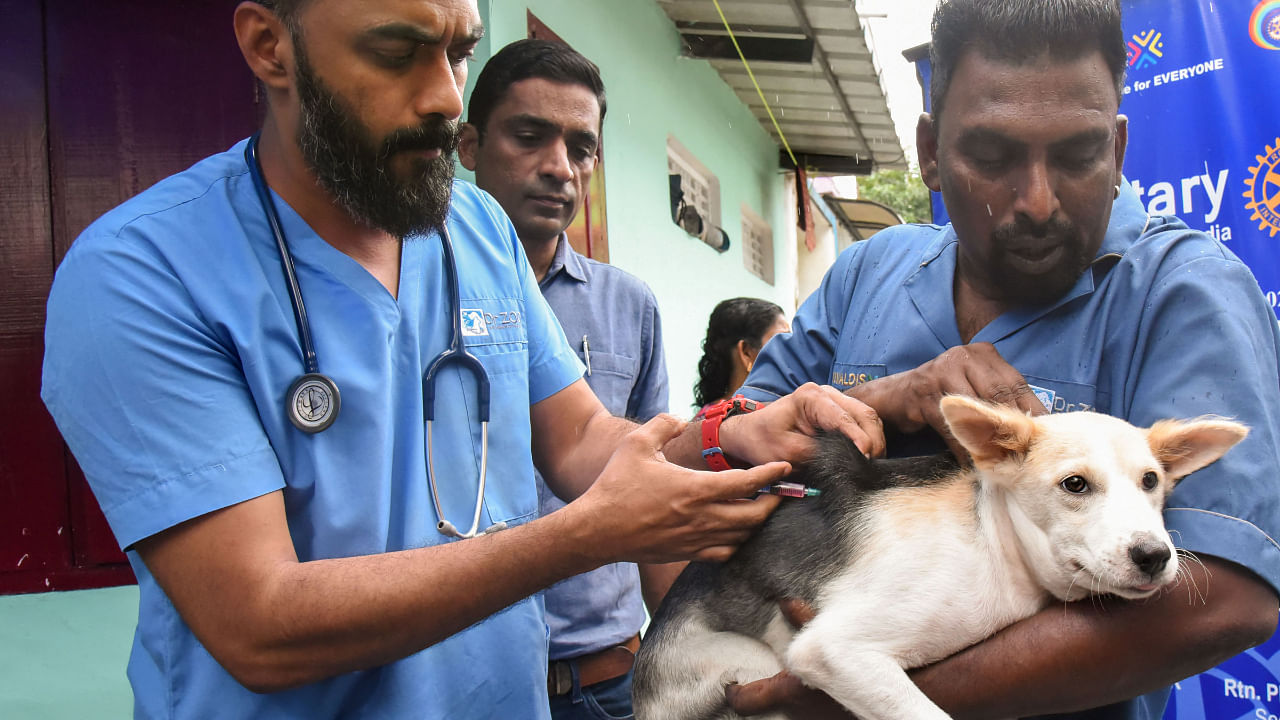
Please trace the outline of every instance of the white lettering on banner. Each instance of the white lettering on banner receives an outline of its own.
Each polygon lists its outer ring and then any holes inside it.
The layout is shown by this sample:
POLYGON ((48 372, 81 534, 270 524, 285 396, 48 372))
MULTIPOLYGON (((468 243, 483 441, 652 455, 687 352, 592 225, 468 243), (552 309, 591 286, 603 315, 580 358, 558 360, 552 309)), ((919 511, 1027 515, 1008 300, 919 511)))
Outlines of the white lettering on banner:
POLYGON ((1123 89, 1123 94, 1128 94, 1132 91, 1143 91, 1155 86, 1165 85, 1199 76, 1208 73, 1224 70, 1224 58, 1216 58, 1187 67, 1156 74, 1149 80, 1143 80, 1135 79, 1131 85, 1126 85, 1123 89))
POLYGON ((1206 172, 1201 175, 1188 176, 1179 180, 1180 193, 1173 182, 1156 182, 1146 189, 1137 178, 1130 182, 1140 198, 1146 195, 1150 198, 1147 207, 1148 213, 1164 215, 1189 214, 1194 211, 1196 190, 1201 189, 1208 200, 1209 210, 1203 217, 1205 223, 1215 222, 1221 210, 1230 169, 1220 170, 1215 182, 1210 175, 1206 165, 1206 172), (1178 203, 1179 196, 1183 202, 1179 211, 1178 203))
POLYGON ((1266 699, 1268 703, 1280 696, 1280 685, 1273 683, 1266 683, 1266 699))
POLYGON ((1157 86, 1183 80, 1210 72, 1223 70, 1224 62, 1222 58, 1216 59, 1185 68, 1156 74, 1153 79, 1153 84, 1157 86))
POLYGON ((1280 720, 1276 715, 1269 713, 1265 708, 1256 708, 1254 717, 1258 720, 1280 720))
POLYGON ((1260 698, 1256 687, 1235 679, 1227 678, 1224 681, 1224 696, 1250 700, 1259 700, 1260 698))

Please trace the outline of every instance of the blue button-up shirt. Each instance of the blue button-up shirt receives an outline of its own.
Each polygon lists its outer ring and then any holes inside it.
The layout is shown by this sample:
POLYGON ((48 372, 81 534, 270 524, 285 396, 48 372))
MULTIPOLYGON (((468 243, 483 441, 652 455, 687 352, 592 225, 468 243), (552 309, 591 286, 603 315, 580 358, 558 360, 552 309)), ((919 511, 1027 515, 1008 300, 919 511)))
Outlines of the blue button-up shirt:
MULTIPOLYGON (((668 410, 668 380, 662 346, 660 320, 655 297, 645 283, 618 268, 589 259, 575 252, 562 235, 553 262, 539 287, 563 327, 568 340, 587 368, 585 380, 611 414, 643 421, 668 410)), ((545 594, 552 659, 570 658, 612 646, 637 634, 645 618, 637 567, 632 563, 616 563, 570 578, 548 589, 545 594)), ((565 506, 539 479, 540 508, 544 515, 565 506)))

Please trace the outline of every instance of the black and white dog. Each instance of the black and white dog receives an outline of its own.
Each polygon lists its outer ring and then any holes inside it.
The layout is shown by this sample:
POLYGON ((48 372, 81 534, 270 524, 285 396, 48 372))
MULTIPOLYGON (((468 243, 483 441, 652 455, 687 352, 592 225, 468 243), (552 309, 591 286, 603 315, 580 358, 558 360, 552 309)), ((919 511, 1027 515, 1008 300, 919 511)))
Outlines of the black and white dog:
POLYGON ((823 690, 863 720, 940 720, 949 717, 912 684, 905 670, 938 661, 1043 608, 1048 602, 1077 600, 1094 593, 1133 599, 1149 597, 1178 574, 1178 556, 1161 519, 1165 500, 1178 480, 1215 460, 1247 435, 1246 427, 1226 420, 1162 421, 1144 430, 1112 417, 1085 412, 1030 417, 1018 411, 959 397, 946 397, 940 407, 952 433, 973 458, 973 468, 962 468, 951 456, 869 461, 842 435, 823 438, 818 456, 794 479, 821 490, 820 497, 785 501, 762 529, 725 564, 692 563, 673 586, 650 628, 637 659, 633 696, 638 720, 736 719, 723 700, 725 684, 750 682, 788 669, 809 685, 823 690), (817 611, 813 620, 796 632, 781 615, 779 598, 801 598, 817 611))

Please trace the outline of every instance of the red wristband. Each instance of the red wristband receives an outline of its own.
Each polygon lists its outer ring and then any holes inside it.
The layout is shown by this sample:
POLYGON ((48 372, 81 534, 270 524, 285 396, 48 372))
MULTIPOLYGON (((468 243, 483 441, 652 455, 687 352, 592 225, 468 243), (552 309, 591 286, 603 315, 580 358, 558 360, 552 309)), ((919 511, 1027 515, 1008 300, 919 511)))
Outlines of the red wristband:
POLYGON ((763 407, 764 403, 759 402, 737 395, 730 399, 718 402, 708 408, 701 426, 703 445, 702 454, 710 469, 716 471, 728 470, 732 467, 720 446, 719 432, 722 422, 729 417, 752 412, 763 407))

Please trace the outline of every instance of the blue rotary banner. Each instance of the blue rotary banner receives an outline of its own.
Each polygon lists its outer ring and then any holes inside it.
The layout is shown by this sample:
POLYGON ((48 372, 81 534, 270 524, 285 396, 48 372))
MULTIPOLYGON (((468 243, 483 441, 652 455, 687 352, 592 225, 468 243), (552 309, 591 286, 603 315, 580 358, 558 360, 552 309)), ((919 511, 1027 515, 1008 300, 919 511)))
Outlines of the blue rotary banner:
MULTIPOLYGON (((1129 117, 1129 139, 1124 172, 1151 214, 1174 214, 1218 239, 1250 266, 1272 307, 1280 313, 1280 0, 1122 0, 1128 64, 1120 111, 1129 117)), ((1280 720, 1280 635, 1204 673, 1176 684, 1164 720, 1280 720)), ((934 222, 948 222, 940 195, 933 194, 934 222)), ((928 87, 930 72, 927 56, 916 63, 924 88, 928 87)))
MULTIPOLYGON (((1120 111, 1129 117, 1129 141, 1124 172, 1151 214, 1178 214, 1190 227, 1202 229, 1221 241, 1251 267, 1274 310, 1280 305, 1280 90, 1280 0, 1122 0, 1129 59, 1120 111)), ((1164 717, 1168 720, 1277 720, 1280 710, 1280 640, 1280 633, 1267 642, 1204 673, 1177 684, 1164 717)))
POLYGON ((1202 229, 1220 240, 1250 266, 1274 309, 1280 305, 1280 128, 1280 0, 1128 0, 1123 3, 1128 50, 1128 66, 1121 111, 1131 119, 1125 173, 1152 214, 1178 214, 1190 227, 1202 229))

